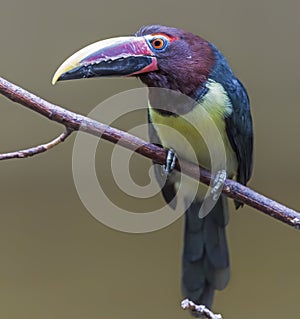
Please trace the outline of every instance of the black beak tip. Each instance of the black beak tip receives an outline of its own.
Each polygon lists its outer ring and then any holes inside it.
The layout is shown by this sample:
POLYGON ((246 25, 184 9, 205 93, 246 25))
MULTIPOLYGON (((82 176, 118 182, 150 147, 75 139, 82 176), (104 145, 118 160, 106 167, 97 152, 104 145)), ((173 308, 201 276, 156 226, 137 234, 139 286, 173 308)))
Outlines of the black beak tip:
POLYGON ((69 80, 76 79, 80 79, 87 76, 82 72, 82 67, 77 67, 73 69, 60 75, 60 77, 56 80, 59 81, 69 80))

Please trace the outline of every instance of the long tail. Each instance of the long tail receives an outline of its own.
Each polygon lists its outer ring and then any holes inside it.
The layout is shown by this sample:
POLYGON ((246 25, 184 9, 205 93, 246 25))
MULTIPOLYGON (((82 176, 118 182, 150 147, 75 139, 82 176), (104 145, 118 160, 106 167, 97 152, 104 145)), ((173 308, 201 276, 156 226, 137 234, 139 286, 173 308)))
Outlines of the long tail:
POLYGON ((182 263, 182 288, 184 296, 198 304, 203 304, 211 308, 213 301, 215 289, 222 290, 227 284, 230 276, 229 265, 229 258, 225 232, 225 228, 228 222, 228 210, 227 199, 221 196, 212 211, 206 217, 201 219, 198 215, 201 205, 201 201, 195 201, 187 210, 185 214, 185 221, 184 244, 182 263))

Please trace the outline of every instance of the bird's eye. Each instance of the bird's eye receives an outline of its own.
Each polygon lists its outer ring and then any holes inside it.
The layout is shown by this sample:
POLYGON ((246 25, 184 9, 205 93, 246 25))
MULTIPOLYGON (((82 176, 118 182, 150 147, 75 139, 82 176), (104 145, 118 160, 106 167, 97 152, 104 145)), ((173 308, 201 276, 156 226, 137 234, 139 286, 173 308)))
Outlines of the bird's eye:
POLYGON ((165 48, 167 44, 167 41, 165 39, 161 38, 154 38, 151 42, 152 47, 157 50, 161 50, 165 48))

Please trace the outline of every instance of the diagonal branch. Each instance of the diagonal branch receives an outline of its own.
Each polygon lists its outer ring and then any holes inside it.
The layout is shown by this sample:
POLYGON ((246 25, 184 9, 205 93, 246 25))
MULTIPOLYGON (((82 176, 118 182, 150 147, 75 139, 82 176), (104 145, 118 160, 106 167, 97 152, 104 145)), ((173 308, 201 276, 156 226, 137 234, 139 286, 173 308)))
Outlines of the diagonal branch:
MULTIPOLYGON (((0 77, 0 93, 13 101, 41 114, 51 120, 63 124, 68 130, 81 131, 94 135, 127 148, 153 160, 161 165, 165 163, 167 154, 166 150, 132 135, 81 115, 67 110, 59 106, 50 103, 0 77)), ((244 203, 272 217, 300 230, 300 213, 264 196, 237 182, 226 178, 222 191, 226 196, 244 203)), ((194 164, 187 161, 181 161, 181 166, 176 165, 176 169, 181 171, 194 179, 200 174, 200 181, 208 186, 213 178, 210 172, 194 164)))

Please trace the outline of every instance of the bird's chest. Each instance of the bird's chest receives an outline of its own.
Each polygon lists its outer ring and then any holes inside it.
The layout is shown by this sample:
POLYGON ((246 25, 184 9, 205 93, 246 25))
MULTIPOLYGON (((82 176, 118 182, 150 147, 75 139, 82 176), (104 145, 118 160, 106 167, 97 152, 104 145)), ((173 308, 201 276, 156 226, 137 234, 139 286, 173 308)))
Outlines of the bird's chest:
POLYGON ((180 116, 176 117, 172 116, 163 116, 154 111, 150 113, 152 122, 163 146, 174 150, 179 158, 184 158, 194 162, 201 161, 201 165, 207 166, 209 163, 209 152, 204 138, 201 133, 207 124, 199 126, 197 123, 192 124, 189 116, 180 116))

